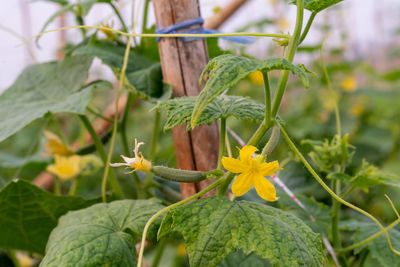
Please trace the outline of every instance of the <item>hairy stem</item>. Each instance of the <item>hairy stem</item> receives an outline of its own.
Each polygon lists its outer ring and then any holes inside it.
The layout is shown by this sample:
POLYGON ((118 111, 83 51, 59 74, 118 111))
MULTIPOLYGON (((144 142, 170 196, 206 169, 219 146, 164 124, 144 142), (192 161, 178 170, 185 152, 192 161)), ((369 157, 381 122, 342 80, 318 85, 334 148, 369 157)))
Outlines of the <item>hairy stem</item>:
POLYGON ((266 127, 268 127, 270 125, 271 119, 271 98, 270 87, 269 83, 268 72, 267 71, 263 71, 262 74, 263 74, 264 86, 265 105, 265 114, 264 118, 266 123, 266 127))
MULTIPOLYGON (((288 50, 286 58, 289 62, 293 61, 295 53, 297 49, 298 44, 301 32, 303 20, 303 14, 304 10, 303 8, 304 4, 304 0, 297 0, 297 12, 296 23, 294 32, 289 41, 288 50)), ((289 75, 289 70, 284 70, 286 71, 282 71, 273 103, 272 110, 272 118, 275 118, 279 109, 280 105, 287 83, 289 75)))
POLYGON ((226 129, 226 118, 221 118, 220 121, 220 134, 219 147, 219 151, 218 164, 217 169, 222 170, 222 157, 224 156, 225 152, 225 147, 226 129))
POLYGON ((265 146, 262 151, 261 155, 266 156, 270 154, 274 149, 278 143, 279 141, 280 135, 280 131, 279 127, 275 126, 272 129, 271 137, 270 138, 265 146))

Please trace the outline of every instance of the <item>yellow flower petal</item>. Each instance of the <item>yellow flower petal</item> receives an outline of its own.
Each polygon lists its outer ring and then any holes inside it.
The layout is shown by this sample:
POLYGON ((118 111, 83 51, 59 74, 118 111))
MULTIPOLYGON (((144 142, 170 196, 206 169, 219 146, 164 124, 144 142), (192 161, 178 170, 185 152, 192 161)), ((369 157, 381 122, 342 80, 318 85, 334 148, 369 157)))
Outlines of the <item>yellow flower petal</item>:
POLYGON ((279 165, 278 161, 272 161, 274 162, 265 163, 265 162, 261 164, 260 168, 259 166, 259 170, 261 174, 261 175, 266 176, 271 176, 279 169, 279 165))
POLYGON ((241 161, 237 159, 227 157, 223 157, 222 160, 222 164, 226 170, 227 170, 233 173, 238 173, 245 172, 249 167, 241 161))
POLYGON ((47 153, 45 156, 58 155, 62 155, 66 156, 74 154, 73 153, 73 152, 69 147, 65 145, 59 137, 55 134, 49 131, 44 131, 44 134, 47 140, 45 144, 45 149, 47 153))
POLYGON ((80 156, 76 155, 68 157, 58 156, 60 155, 55 155, 55 164, 47 166, 46 170, 51 173, 57 176, 62 180, 68 180, 73 178, 80 173, 80 156))
POLYGON ((255 177, 254 178, 254 182, 255 188, 257 192, 260 197, 267 201, 275 201, 277 200, 276 195, 276 190, 272 183, 270 182, 264 177, 260 175, 255 177))
POLYGON ((256 147, 250 145, 248 146, 244 146, 240 151, 240 160, 244 162, 245 163, 249 162, 252 158, 251 158, 254 153, 258 150, 256 147))
POLYGON ((247 172, 237 176, 232 185, 232 192, 237 196, 241 196, 250 190, 250 189, 253 185, 254 184, 253 177, 252 173, 248 172, 247 172))

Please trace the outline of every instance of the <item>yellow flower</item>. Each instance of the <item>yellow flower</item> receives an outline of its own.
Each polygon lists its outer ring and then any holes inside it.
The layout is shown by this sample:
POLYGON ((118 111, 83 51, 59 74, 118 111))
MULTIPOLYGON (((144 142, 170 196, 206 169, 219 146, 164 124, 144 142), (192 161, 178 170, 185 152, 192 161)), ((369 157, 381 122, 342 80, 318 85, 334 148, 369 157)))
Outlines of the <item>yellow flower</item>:
POLYGON ((47 166, 47 171, 59 177, 62 181, 66 181, 71 179, 73 178, 80 173, 80 156, 76 155, 66 157, 58 155, 55 155, 55 164, 47 166))
POLYGON ((69 147, 64 144, 58 136, 53 133, 49 131, 44 131, 44 134, 47 139, 47 141, 45 145, 45 149, 47 153, 46 156, 57 155, 59 155, 68 156, 73 154, 73 152, 69 147))
POLYGON ((256 85, 262 85, 264 82, 263 75, 261 71, 256 71, 249 74, 249 76, 251 81, 256 85))
POLYGON ((344 91, 348 92, 352 92, 356 90, 358 85, 357 82, 356 78, 354 76, 350 76, 348 77, 342 81, 341 85, 344 91))
POLYGON ((135 140, 135 147, 134 151, 135 157, 133 158, 129 158, 123 155, 120 156, 124 159, 125 163, 110 163, 111 166, 114 167, 126 166, 128 168, 133 168, 133 169, 130 173, 135 172, 133 171, 139 170, 144 172, 148 172, 150 171, 152 167, 151 162, 146 160, 140 152, 140 156, 139 154, 139 147, 145 143, 142 142, 138 143, 136 139, 135 140))
POLYGON ((279 165, 278 161, 275 161, 267 163, 265 161, 265 157, 261 155, 256 155, 253 159, 252 155, 259 149, 253 146, 244 146, 240 151, 240 159, 236 159, 227 157, 222 157, 222 163, 225 169, 233 173, 241 173, 236 178, 232 185, 232 192, 237 196, 241 196, 250 190, 253 184, 259 196, 265 200, 270 201, 277 201, 275 187, 264 176, 272 176, 279 169, 279 165))

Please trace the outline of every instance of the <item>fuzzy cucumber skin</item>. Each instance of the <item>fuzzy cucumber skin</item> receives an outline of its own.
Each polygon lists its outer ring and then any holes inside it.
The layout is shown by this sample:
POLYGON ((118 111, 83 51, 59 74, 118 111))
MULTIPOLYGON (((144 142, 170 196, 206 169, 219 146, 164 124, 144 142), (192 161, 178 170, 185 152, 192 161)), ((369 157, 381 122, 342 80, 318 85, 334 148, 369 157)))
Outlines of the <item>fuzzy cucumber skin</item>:
POLYGON ((167 180, 185 183, 188 183, 199 182, 207 178, 207 172, 195 171, 183 170, 171 168, 163 166, 153 166, 151 171, 157 176, 158 176, 167 180))

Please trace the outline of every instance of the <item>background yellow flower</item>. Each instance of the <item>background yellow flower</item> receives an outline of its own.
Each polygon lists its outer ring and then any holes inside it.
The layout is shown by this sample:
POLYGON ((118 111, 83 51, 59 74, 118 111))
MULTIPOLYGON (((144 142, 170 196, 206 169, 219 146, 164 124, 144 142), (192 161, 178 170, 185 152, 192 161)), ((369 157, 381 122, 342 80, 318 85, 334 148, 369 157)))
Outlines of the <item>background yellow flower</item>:
POLYGON ((55 163, 52 165, 47 166, 47 171, 59 177, 61 181, 62 180, 65 181, 69 180, 73 178, 80 173, 80 156, 76 155, 70 156, 71 157, 66 157, 58 155, 55 155, 55 163))

